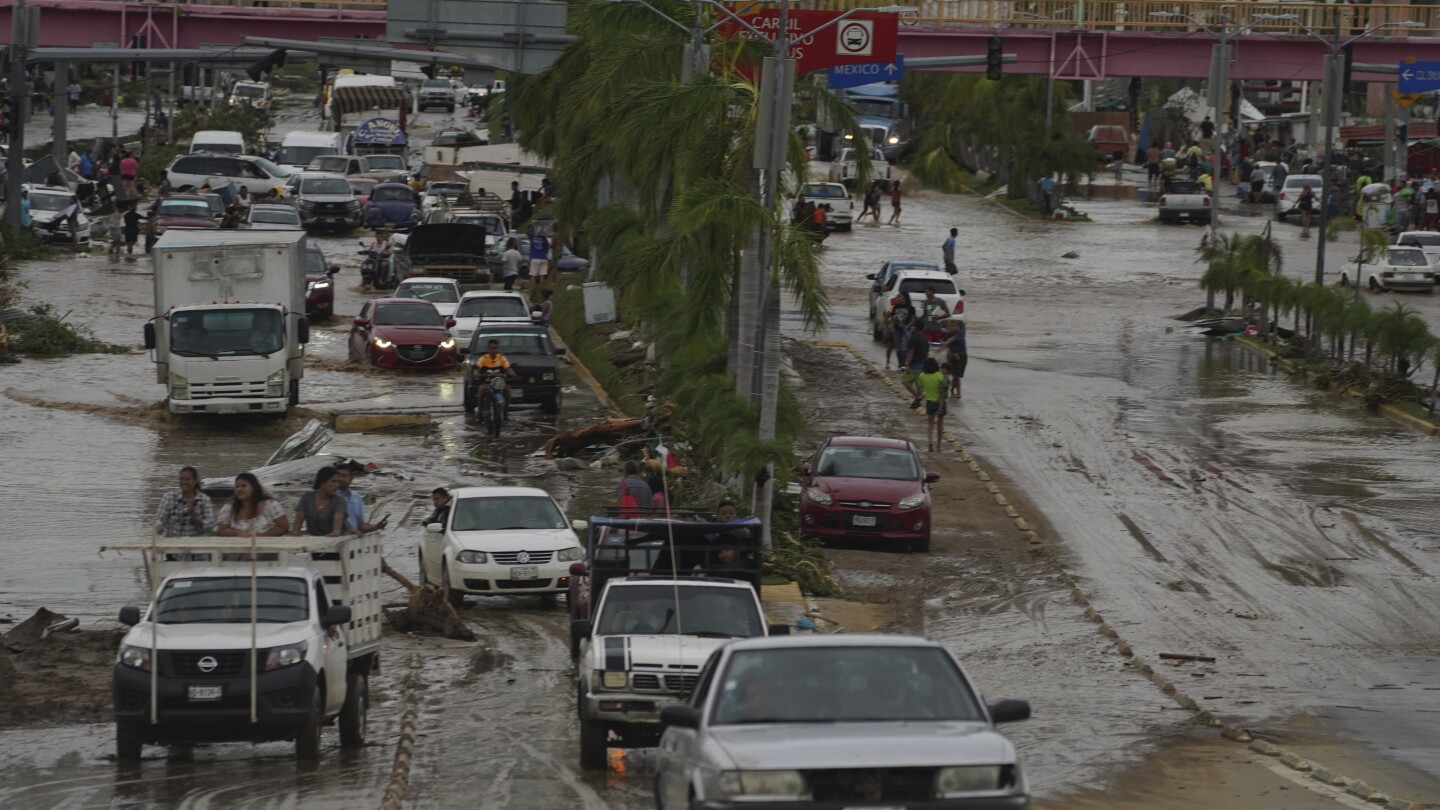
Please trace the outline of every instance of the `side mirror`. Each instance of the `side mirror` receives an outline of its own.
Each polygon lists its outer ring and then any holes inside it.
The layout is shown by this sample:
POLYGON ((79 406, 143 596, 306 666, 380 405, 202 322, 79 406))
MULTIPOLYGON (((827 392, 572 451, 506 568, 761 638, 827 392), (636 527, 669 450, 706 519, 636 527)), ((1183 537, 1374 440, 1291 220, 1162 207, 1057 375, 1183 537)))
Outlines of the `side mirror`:
POLYGON ((530 313, 530 317, 532 321, 539 321, 543 317, 543 313, 539 310, 532 310, 530 313))
POLYGON ((302 317, 298 320, 297 327, 297 336, 299 344, 308 344, 310 337, 310 325, 307 318, 302 317))
POLYGON ((768 634, 772 636, 785 635, 791 635, 791 627, 787 624, 771 624, 768 628, 768 634))
POLYGON ((440 534, 443 530, 443 526, 439 523, 431 523, 424 526, 426 533, 431 534, 440 534))
POLYGON ((360 317, 356 317, 354 321, 354 325, 360 327, 364 327, 368 325, 367 319, 360 317))
POLYGON ((157 344, 157 339, 156 330, 153 322, 146 322, 143 327, 144 345, 147 350, 152 350, 156 348, 157 344))
POLYGON ((323 619, 323 624, 327 627, 348 624, 352 619, 352 611, 351 607, 344 605, 331 605, 326 608, 323 619))
POLYGON ((660 721, 662 726, 673 726, 683 728, 698 728, 700 724, 700 714, 695 708, 687 704, 672 704, 663 707, 660 714, 660 721))
POLYGON ((1002 700, 988 706, 993 723, 998 724, 1025 720, 1031 718, 1031 707, 1028 701, 1018 700, 1002 700))
POLYGON ((865 275, 867 276, 864 277, 871 280, 876 280, 877 276, 877 275, 873 273, 865 275))
POLYGON ((571 635, 575 638, 585 638, 591 635, 593 628, 592 622, 588 620, 571 620, 571 635))
POLYGON ((582 562, 573 562, 569 568, 569 572, 572 577, 580 577, 586 575, 588 569, 586 563, 582 562))
POLYGON ((327 274, 332 276, 338 274, 341 268, 337 265, 331 265, 326 269, 327 274))
POLYGON ((453 328, 456 324, 456 319, 452 317, 448 317, 445 322, 445 326, 448 328, 453 328))
POLYGON ((588 531, 588 522, 584 520, 573 520, 571 523, 571 527, 578 532, 583 532, 588 531))
POLYGON ((938 482, 940 479, 940 475, 935 472, 926 472, 924 479, 924 484, 932 484, 938 482))
POLYGON ((119 612, 119 622, 127 626, 136 626, 140 621, 140 609, 136 606, 123 606, 119 612))
POLYGON ((557 356, 563 356, 568 354, 568 350, 564 347, 558 347, 554 350, 557 356))

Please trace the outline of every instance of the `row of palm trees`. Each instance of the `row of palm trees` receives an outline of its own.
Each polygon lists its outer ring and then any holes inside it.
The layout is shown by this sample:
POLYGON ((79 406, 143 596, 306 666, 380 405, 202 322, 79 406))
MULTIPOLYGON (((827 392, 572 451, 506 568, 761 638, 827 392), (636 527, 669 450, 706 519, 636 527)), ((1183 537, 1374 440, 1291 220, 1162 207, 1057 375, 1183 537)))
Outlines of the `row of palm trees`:
MULTIPOLYGON (((1397 301, 1385 307, 1374 307, 1361 296, 1345 288, 1303 281, 1283 274, 1283 251, 1268 227, 1260 235, 1219 235, 1197 251, 1198 260, 1207 264, 1199 284, 1213 300, 1224 294, 1224 312, 1231 312, 1238 301, 1243 315, 1253 315, 1265 342, 1274 343, 1289 328, 1291 349, 1299 356, 1334 370, 1344 368, 1350 378, 1364 381, 1374 389, 1411 394, 1419 393, 1411 378, 1429 361, 1435 374, 1430 384, 1429 411, 1433 415, 1440 386, 1440 337, 1433 335, 1416 309, 1397 301)), ((1386 246, 1382 232, 1362 233, 1362 257, 1369 261, 1386 246)))

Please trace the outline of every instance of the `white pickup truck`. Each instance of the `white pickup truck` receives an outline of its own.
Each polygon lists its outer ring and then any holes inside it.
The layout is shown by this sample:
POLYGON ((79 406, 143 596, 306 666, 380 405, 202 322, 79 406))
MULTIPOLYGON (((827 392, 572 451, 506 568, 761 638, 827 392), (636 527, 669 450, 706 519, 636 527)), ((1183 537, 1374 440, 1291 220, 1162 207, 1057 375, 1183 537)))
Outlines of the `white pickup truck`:
POLYGON ((1209 221, 1211 217, 1211 196, 1201 183, 1188 181, 1172 181, 1159 198, 1159 219, 1162 223, 1175 222, 1182 220, 1199 221, 1209 221))
POLYGON ((662 707, 686 701, 698 678, 700 670, 713 651, 732 639, 788 633, 786 625, 767 628, 756 591, 748 582, 710 577, 657 578, 643 575, 608 581, 590 620, 575 620, 571 632, 581 639, 577 666, 581 769, 605 770, 608 747, 639 748, 656 746, 663 730, 659 722, 662 707))
POLYGON ((116 547, 143 552, 154 589, 149 608, 122 607, 119 621, 131 627, 121 644, 114 672, 113 693, 117 759, 127 762, 140 758, 144 744, 177 745, 234 741, 260 742, 294 740, 297 759, 319 758, 322 726, 338 720, 341 746, 364 745, 369 701, 368 676, 377 671, 381 629, 381 542, 377 534, 355 537, 265 537, 254 539, 227 537, 170 538, 116 547))

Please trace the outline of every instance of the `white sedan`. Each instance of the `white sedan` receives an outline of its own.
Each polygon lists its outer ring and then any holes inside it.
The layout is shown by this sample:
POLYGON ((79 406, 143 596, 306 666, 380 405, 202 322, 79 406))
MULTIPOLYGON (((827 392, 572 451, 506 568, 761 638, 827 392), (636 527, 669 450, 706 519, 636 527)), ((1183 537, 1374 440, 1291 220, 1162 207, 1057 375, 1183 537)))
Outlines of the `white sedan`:
POLYGON ((522 487, 468 487, 451 490, 452 506, 445 524, 427 524, 420 548, 420 572, 423 583, 441 586, 452 604, 461 605, 466 594, 552 596, 568 591, 571 564, 582 560, 585 555, 576 535, 555 501, 542 489, 522 487))
POLYGON ((449 278, 435 277, 411 277, 401 282, 391 297, 418 299, 432 303, 443 318, 454 317, 460 298, 460 289, 457 281, 449 278))
POLYGON ((505 323, 528 324, 534 321, 529 301, 523 293, 513 291, 493 290, 467 291, 462 297, 454 315, 456 323, 452 331, 462 354, 468 353, 471 337, 480 323, 505 323))
MULTIPOLYGON (((75 202, 74 193, 67 188, 45 186, 23 185, 22 189, 29 190, 30 212, 34 230, 45 241, 69 244, 73 241, 69 225, 63 221, 63 215, 75 202)), ((78 241, 83 244, 90 241, 91 225, 82 208, 77 211, 76 226, 78 233, 78 241)))
POLYGON ((1356 259, 1341 272, 1340 281, 1341 286, 1348 286, 1353 280, 1375 292, 1395 290, 1433 293, 1435 286, 1435 270, 1422 248, 1392 246, 1371 262, 1361 263, 1356 259))

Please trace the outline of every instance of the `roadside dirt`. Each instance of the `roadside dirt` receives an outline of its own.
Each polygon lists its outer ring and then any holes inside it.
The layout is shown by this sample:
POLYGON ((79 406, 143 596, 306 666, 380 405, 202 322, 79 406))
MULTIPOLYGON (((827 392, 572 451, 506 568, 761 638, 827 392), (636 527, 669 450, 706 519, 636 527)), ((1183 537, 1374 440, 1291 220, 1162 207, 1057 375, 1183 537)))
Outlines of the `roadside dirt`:
POLYGON ((124 633, 122 629, 93 629, 56 632, 41 638, 45 627, 64 621, 66 617, 42 609, 30 618, 12 626, 0 638, 0 729, 66 723, 91 723, 105 721, 110 713, 110 678, 120 640, 124 633))

